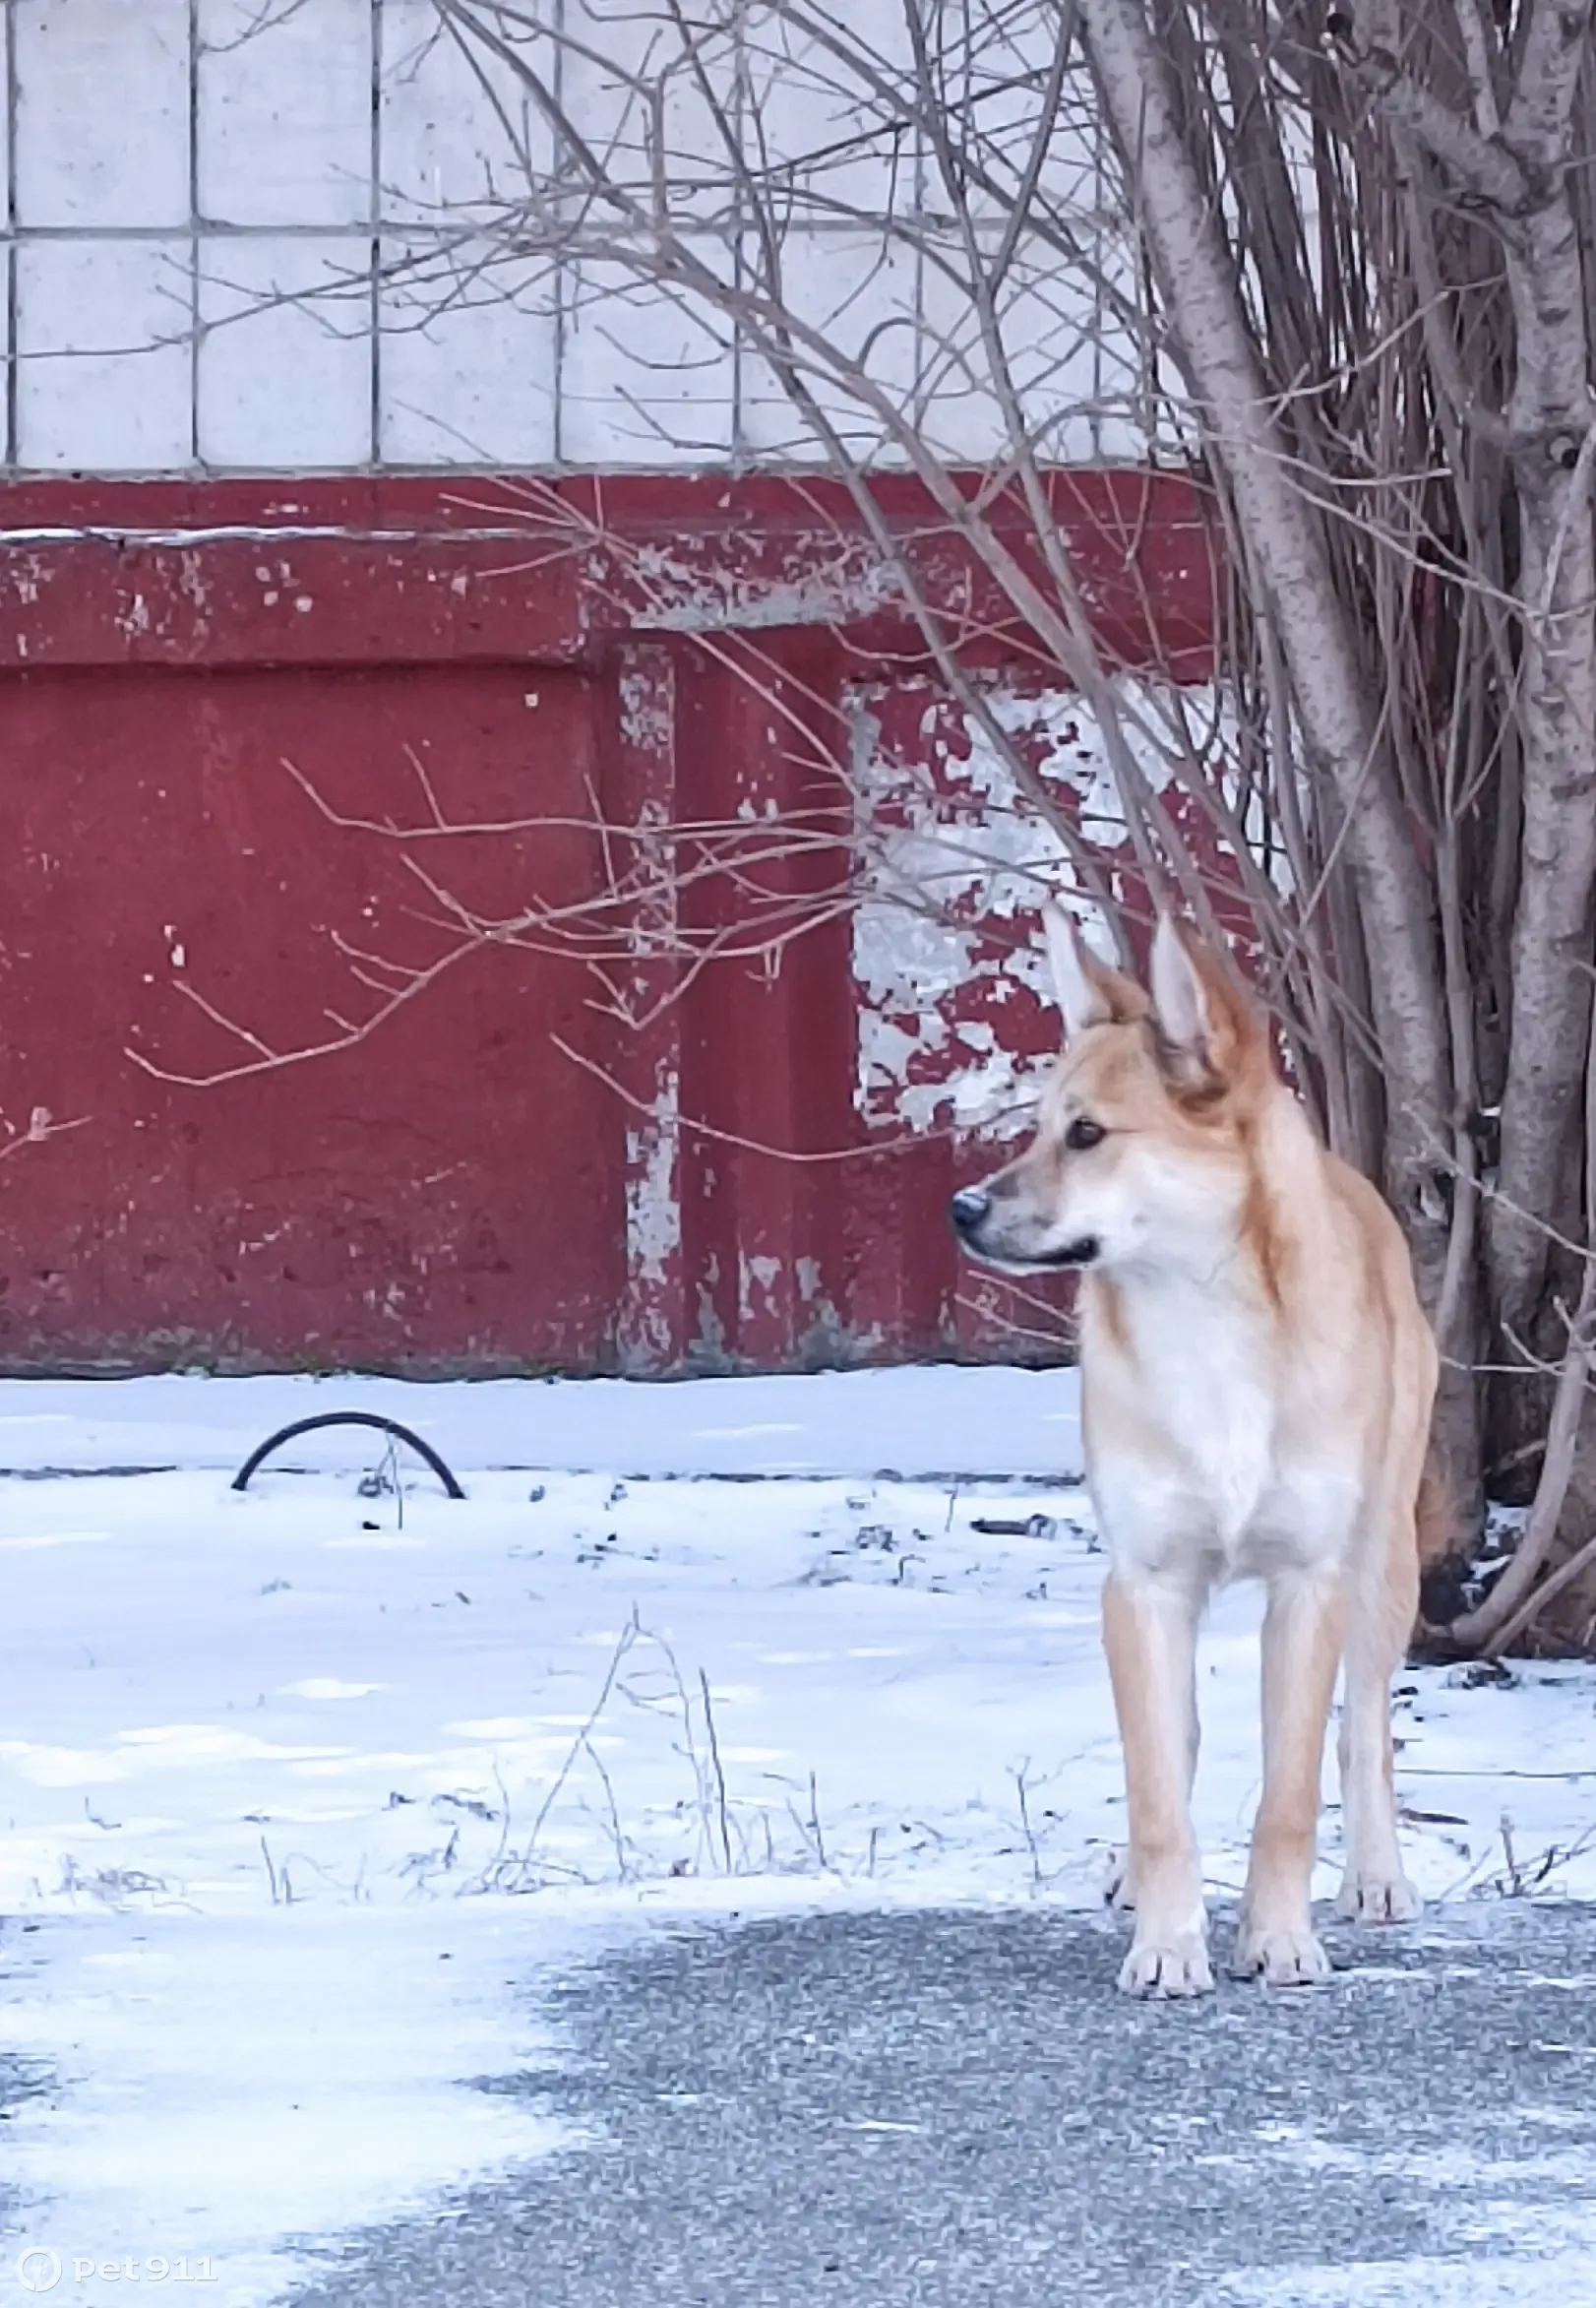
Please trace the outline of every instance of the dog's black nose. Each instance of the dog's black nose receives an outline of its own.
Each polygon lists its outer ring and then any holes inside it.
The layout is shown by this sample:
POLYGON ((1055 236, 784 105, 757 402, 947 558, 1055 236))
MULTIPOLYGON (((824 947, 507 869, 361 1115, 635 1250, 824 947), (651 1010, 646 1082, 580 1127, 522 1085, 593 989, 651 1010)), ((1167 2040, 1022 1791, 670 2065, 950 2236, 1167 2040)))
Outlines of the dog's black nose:
POLYGON ((951 1202, 951 1217, 955 1232, 966 1237, 973 1233, 990 1211, 990 1200, 987 1194, 979 1188, 966 1188, 955 1194, 951 1202))

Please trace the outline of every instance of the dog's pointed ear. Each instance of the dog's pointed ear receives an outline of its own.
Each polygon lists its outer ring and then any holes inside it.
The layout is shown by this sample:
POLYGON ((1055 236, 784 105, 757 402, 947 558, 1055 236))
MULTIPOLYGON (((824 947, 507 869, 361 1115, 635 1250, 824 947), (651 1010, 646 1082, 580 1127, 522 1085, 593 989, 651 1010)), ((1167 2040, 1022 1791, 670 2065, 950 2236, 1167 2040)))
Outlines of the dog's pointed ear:
POLYGON ((1054 985, 1065 1026, 1066 1040, 1072 1040, 1089 1026, 1111 1023, 1128 1023, 1147 1014, 1147 995, 1133 980, 1099 961, 1083 944, 1073 921, 1058 905, 1049 903, 1044 908, 1043 916, 1054 985))
POLYGON ((1233 982, 1226 967, 1190 929, 1166 912, 1160 915, 1152 947, 1150 969, 1153 1015, 1170 1073, 1183 1088, 1203 1089, 1230 1081, 1262 1043, 1261 1026, 1246 997, 1233 982))
POLYGON ((1151 951, 1150 971, 1153 1011, 1161 1034, 1172 1049, 1206 1065, 1212 1029, 1205 981, 1179 924, 1171 914, 1162 912, 1159 916, 1151 951))

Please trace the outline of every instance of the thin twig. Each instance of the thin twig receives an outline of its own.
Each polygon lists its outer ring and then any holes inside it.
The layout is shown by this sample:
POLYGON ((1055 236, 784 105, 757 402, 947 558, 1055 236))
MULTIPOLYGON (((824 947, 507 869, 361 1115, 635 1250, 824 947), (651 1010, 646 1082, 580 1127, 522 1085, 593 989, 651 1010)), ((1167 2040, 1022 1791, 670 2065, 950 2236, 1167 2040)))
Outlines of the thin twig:
POLYGON ((719 1751, 709 1684, 706 1670, 701 1666, 699 1673, 711 1765, 716 1790, 717 1814, 724 1873, 729 1877, 733 1872, 726 1786, 719 1751))

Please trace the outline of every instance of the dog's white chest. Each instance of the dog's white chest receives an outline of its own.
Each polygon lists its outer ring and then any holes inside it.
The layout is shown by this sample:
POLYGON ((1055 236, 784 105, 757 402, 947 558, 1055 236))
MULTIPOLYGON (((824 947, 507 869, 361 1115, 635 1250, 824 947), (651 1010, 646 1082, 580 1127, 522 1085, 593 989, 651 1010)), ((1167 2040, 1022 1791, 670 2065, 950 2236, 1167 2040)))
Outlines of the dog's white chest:
POLYGON ((1197 1320, 1187 1337, 1165 1340, 1158 1384, 1157 1416, 1177 1459, 1190 1470, 1194 1488, 1212 1511, 1215 1535, 1228 1554, 1236 1549, 1252 1524, 1274 1476, 1275 1420, 1273 1391, 1268 1382, 1264 1341, 1231 1323, 1197 1320))
POLYGON ((1147 1294, 1130 1309, 1132 1353, 1128 1362, 1116 1357, 1115 1388, 1130 1386, 1136 1400, 1131 1420, 1108 1422, 1126 1438, 1093 1472, 1114 1495, 1110 1519, 1119 1539, 1137 1557, 1162 1556, 1170 1540, 1187 1537, 1221 1551, 1236 1569, 1264 1500, 1278 1489, 1276 1399, 1268 1326, 1249 1309, 1236 1309, 1212 1294, 1192 1289, 1147 1294), (1128 1439, 1137 1432, 1153 1443, 1137 1447, 1128 1439))

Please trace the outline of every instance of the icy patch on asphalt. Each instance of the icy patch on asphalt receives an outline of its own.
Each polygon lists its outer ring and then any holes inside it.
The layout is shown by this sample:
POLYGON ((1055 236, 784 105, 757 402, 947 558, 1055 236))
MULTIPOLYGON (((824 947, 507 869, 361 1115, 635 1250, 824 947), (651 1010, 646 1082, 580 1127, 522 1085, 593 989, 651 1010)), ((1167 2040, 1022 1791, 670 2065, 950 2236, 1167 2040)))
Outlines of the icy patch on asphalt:
POLYGON ((1284 2126, 1260 2128, 1256 2136, 1265 2151, 1303 2168, 1334 2174, 1384 2191, 1405 2183, 1429 2198, 1446 2233, 1467 2246, 1466 2259, 1411 2258, 1396 2262, 1355 2262, 1330 2268, 1299 2265, 1234 2274, 1203 2294, 1199 2308, 1596 2308, 1596 2203, 1591 2200, 1589 2151, 1542 2147, 1536 2137, 1584 2123, 1566 2108, 1492 2109, 1493 2125, 1520 2140, 1518 2153, 1485 2153, 1462 2138, 1438 2149, 1401 2146, 1378 2153, 1284 2126))
POLYGON ((569 1935, 495 1910, 458 1905, 381 1911, 326 1905, 220 1919, 169 1910, 58 1922, 19 1943, 33 1975, 11 1973, 5 2016, 8 2046, 57 2080, 57 2090, 11 2112, 5 2178, 23 2194, 25 2213, 4 2253, 0 2299, 32 2298, 58 2259, 61 2298, 80 2301, 119 2298, 130 2280, 181 2287, 177 2265, 217 2308, 244 2308, 283 2289, 300 2265, 291 2240, 421 2207, 438 2191, 573 2141, 511 2095, 461 2087, 463 2079, 492 2079, 550 2064, 557 2050, 516 2003, 526 1967, 569 1961, 569 1935))
POLYGON ((1568 2253, 1541 2259, 1518 2258, 1483 2263, 1416 2259, 1397 2263, 1353 2263, 1337 2269, 1291 2268, 1229 2281, 1203 2297, 1196 2308, 1596 2308, 1596 2280, 1589 2258, 1596 2232, 1568 2253))
POLYGON ((1333 2268, 1289 2267, 1228 2278, 1194 2304, 1194 2308, 1596 2308, 1596 2220, 1543 2206, 1551 2230, 1524 2225, 1519 2256, 1459 2261, 1420 2258, 1395 2262, 1351 2263, 1333 2268))

